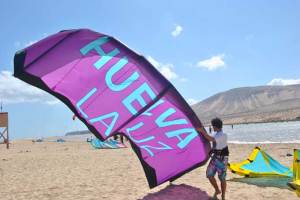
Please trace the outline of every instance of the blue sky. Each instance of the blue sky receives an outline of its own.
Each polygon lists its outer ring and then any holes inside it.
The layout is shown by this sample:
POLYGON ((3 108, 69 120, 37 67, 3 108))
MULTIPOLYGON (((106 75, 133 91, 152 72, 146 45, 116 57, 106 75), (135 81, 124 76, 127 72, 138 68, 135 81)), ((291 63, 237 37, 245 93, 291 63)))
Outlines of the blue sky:
POLYGON ((73 121, 71 112, 62 104, 43 92, 25 85, 12 77, 13 69, 13 56, 16 51, 60 30, 78 28, 89 28, 116 37, 131 48, 146 56, 176 87, 183 96, 191 103, 202 100, 216 93, 237 87, 273 84, 282 85, 300 83, 300 2, 295 0, 281 1, 250 1, 246 3, 242 1, 144 1, 105 1, 97 0, 93 1, 49 0, 40 1, 36 0, 19 1, 3 0, 0 4, 0 99, 3 103, 3 111, 9 112, 10 128, 10 134, 13 139, 57 135, 61 135, 68 131, 84 129, 83 125, 78 121, 73 121))

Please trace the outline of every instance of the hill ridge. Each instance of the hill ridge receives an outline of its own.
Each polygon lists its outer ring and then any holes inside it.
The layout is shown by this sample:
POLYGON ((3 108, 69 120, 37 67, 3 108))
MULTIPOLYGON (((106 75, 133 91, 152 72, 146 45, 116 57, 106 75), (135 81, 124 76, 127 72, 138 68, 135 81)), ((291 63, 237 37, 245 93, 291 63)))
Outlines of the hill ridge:
POLYGON ((295 85, 281 86, 265 86, 245 87, 235 88, 215 94, 200 102, 193 105, 192 107, 200 119, 205 123, 209 123, 210 119, 217 116, 223 118, 225 123, 238 123, 261 122, 293 120, 300 118, 300 83, 295 85))

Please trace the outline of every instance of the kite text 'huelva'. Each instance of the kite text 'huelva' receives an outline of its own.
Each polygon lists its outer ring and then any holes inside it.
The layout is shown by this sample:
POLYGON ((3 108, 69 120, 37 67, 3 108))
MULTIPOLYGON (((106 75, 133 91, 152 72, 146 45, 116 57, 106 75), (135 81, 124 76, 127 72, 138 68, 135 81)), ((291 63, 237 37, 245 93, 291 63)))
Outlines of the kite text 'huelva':
MULTIPOLYGON (((158 115, 153 113, 159 106, 166 103, 162 97, 149 108, 141 114, 144 119, 155 116, 155 120, 134 121, 130 127, 125 128, 124 133, 136 144, 147 152, 149 156, 155 156, 154 149, 161 151, 167 150, 171 150, 174 148, 184 149, 192 140, 196 138, 198 134, 189 121, 183 114, 179 115, 181 117, 171 120, 166 119, 182 111, 176 110, 170 103, 166 110, 161 111, 158 115), (155 129, 153 134, 144 134, 139 136, 138 132, 148 121, 152 121, 156 124, 156 128, 175 127, 175 129, 163 132, 167 139, 177 138, 178 141, 176 147, 172 147, 168 142, 168 140, 160 141, 156 135, 159 131, 155 129), (177 129, 175 125, 186 125, 186 127, 177 129)), ((112 49, 108 52, 105 52, 102 46, 109 43, 110 39, 105 36, 103 36, 89 43, 80 49, 81 54, 85 56, 89 53, 93 52, 98 54, 98 59, 90 66, 98 70, 108 67, 104 76, 106 85, 111 92, 122 92, 131 88, 134 82, 138 81, 140 84, 135 88, 131 89, 131 93, 121 100, 120 103, 130 114, 132 116, 138 113, 138 110, 146 106, 147 102, 146 97, 149 101, 155 99, 157 95, 147 82, 141 79, 141 73, 136 70, 126 74, 127 79, 124 80, 120 83, 114 83, 113 78, 121 69, 126 71, 126 67, 130 68, 129 61, 126 56, 120 57, 122 53, 120 49, 116 48, 112 49), (119 59, 111 65, 112 59, 119 59)), ((116 110, 104 114, 102 113, 96 117, 91 117, 87 111, 83 109, 88 100, 101 91, 96 85, 92 88, 76 103, 76 107, 81 115, 91 124, 100 123, 102 124, 102 131, 107 138, 113 131, 119 119, 122 118, 121 113, 116 110)))

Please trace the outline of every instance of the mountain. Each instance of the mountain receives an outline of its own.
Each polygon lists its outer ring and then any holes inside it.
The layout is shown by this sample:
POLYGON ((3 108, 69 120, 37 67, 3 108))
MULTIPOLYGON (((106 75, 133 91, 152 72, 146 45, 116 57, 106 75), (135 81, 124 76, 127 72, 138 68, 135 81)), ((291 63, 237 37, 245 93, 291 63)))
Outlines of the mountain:
POLYGON ((212 96, 192 106, 192 107, 202 122, 209 123, 212 118, 217 116, 223 119, 224 123, 229 124, 241 123, 260 122, 282 121, 291 120, 300 120, 300 84, 296 85, 282 86, 268 86, 246 87, 232 89, 212 96))

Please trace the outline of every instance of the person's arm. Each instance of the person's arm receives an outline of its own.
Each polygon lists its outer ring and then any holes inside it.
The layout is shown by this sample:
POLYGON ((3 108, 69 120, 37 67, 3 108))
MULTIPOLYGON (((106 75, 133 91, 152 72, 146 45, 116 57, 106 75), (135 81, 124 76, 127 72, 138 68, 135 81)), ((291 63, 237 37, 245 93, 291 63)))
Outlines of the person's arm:
POLYGON ((209 141, 214 142, 215 140, 215 138, 208 134, 205 129, 204 127, 200 127, 200 128, 195 129, 201 134, 209 141))

